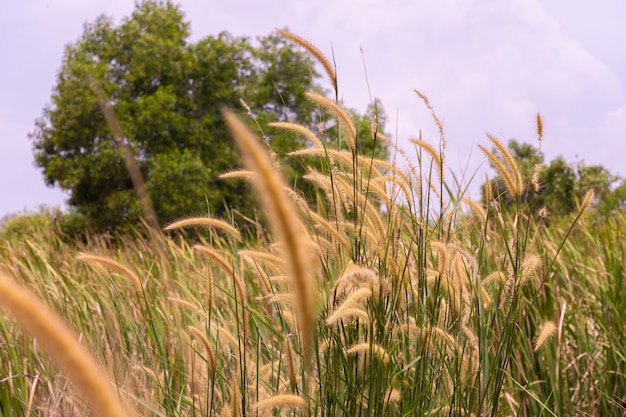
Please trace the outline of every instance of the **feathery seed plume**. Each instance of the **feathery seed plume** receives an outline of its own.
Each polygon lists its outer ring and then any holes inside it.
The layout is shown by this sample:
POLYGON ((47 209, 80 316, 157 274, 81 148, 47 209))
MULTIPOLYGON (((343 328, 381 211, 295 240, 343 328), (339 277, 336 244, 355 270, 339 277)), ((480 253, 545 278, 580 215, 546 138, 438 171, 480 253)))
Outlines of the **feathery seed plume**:
POLYGON ((286 38, 291 40, 304 48, 312 55, 316 58, 318 62, 322 65, 326 72, 333 85, 334 90, 337 91, 337 80, 336 73, 334 67, 321 51, 311 43, 304 39, 299 36, 285 30, 276 29, 276 31, 286 38))
POLYGON ((288 407, 295 408, 300 410, 306 414, 307 408, 307 403, 305 399, 300 396, 296 395, 286 394, 278 395, 268 398, 257 403, 255 407, 256 410, 261 413, 268 412, 275 407, 288 407))
POLYGON ((537 334, 534 345, 534 351, 538 351, 546 342, 549 338, 553 336, 557 329, 555 323, 552 321, 545 321, 540 327, 537 334))
POLYGON ((307 245, 307 233, 299 218, 294 204, 285 191, 285 182, 277 171, 267 152, 242 121, 230 111, 224 109, 223 113, 246 167, 257 174, 257 178, 253 183, 262 206, 269 219, 271 229, 278 241, 282 243, 285 255, 288 274, 293 281, 298 308, 298 320, 305 365, 308 369, 312 351, 315 296, 310 258, 305 252, 307 245))
POLYGON ((95 360, 85 348, 79 343, 78 339, 64 324, 59 317, 46 306, 30 291, 16 283, 12 278, 0 271, 0 304, 14 316, 19 325, 33 337, 37 339, 56 363, 68 374, 69 378, 86 399, 97 417, 119 417, 128 416, 130 411, 124 409, 109 380, 95 360))
POLYGON ((225 232, 236 238, 237 240, 241 240, 241 236, 239 231, 231 225, 222 220, 206 217, 190 217, 176 221, 170 224, 163 229, 167 231, 174 230, 179 228, 194 227, 192 226, 211 227, 216 228, 225 232))

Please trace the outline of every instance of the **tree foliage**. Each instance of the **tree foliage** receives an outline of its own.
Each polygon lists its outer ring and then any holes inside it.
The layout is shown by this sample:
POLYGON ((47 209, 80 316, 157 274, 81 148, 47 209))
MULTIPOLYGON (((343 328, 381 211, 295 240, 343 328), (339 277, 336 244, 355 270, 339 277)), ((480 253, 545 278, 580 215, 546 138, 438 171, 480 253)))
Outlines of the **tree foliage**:
MULTIPOLYGON (((596 197, 595 206, 600 214, 606 214, 613 210, 626 208, 626 181, 615 175, 605 168, 598 165, 587 165, 582 161, 575 164, 569 164, 562 157, 558 157, 546 164, 543 155, 532 145, 511 140, 508 144, 508 148, 516 159, 525 181, 525 189, 522 197, 524 202, 529 203, 537 215, 544 207, 550 217, 558 217, 570 214, 578 210, 578 205, 585 194, 590 189, 594 189, 596 197), (538 174, 539 189, 535 191, 532 179, 534 174, 538 174)), ((504 180, 498 176, 490 181, 494 197, 500 201, 502 207, 507 208, 513 205, 514 201, 505 191, 504 180)), ((482 187, 483 202, 485 198, 485 183, 482 187)))
MULTIPOLYGON (((244 112, 241 100, 249 106, 252 125, 258 128, 279 157, 306 144, 304 139, 284 131, 268 133, 267 123, 275 121, 296 122, 315 130, 320 116, 317 107, 304 97, 307 91, 321 88, 316 84, 319 76, 307 55, 277 35, 261 37, 254 41, 246 37, 235 37, 225 32, 191 43, 189 25, 180 9, 168 1, 148 0, 137 4, 133 14, 116 26, 110 18, 103 16, 85 25, 83 34, 76 42, 67 46, 50 104, 45 107, 32 134, 36 165, 42 169, 47 184, 70 191, 69 204, 96 230, 114 229, 121 225, 139 221, 141 208, 120 153, 119 144, 114 141, 90 85, 90 80, 97 79, 115 112, 141 171, 159 219, 164 222, 187 215, 236 209, 246 214, 251 214, 251 201, 245 184, 218 180, 218 175, 238 167, 238 159, 220 113, 222 106, 244 112)), ((297 161, 290 160, 288 172, 294 178, 305 172, 297 161)), ((355 114, 361 123, 368 116, 355 114)))

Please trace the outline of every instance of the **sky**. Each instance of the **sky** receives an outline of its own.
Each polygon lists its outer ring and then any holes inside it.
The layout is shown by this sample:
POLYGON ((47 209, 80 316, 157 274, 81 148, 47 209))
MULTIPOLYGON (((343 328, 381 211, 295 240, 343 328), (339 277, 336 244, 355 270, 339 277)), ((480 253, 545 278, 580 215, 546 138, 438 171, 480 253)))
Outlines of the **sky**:
MULTIPOLYGON (((191 25, 193 41, 225 31, 237 36, 266 36, 275 28, 286 28, 310 41, 336 61, 340 95, 346 105, 363 112, 373 96, 381 99, 388 117, 387 130, 407 152, 411 152, 408 139, 420 136, 435 145, 440 139, 430 114, 413 90, 417 89, 427 96, 444 125, 448 168, 458 177, 478 176, 471 188, 474 194, 488 166, 476 145, 489 145, 485 133, 491 133, 503 141, 514 139, 536 145, 536 113, 542 113, 544 128, 542 150, 547 160, 560 156, 573 163, 600 164, 626 178, 626 24, 626 2, 622 0, 599 0, 592 2, 575 2, 564 0, 234 0, 181 0, 177 1, 191 25)), ((66 45, 78 40, 85 24, 103 13, 119 21, 134 10, 133 0, 24 0, 4 3, 0 17, 0 129, 0 216, 39 207, 63 205, 68 196, 58 189, 46 187, 41 171, 33 165, 32 144, 27 137, 51 96, 66 45)))

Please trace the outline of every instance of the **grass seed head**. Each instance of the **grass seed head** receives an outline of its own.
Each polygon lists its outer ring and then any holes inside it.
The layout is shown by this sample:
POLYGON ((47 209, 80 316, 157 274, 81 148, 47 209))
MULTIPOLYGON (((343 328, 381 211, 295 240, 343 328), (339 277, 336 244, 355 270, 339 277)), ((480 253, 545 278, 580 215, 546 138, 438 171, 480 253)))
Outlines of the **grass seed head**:
POLYGON ((307 401, 301 396, 289 394, 285 394, 281 395, 277 395, 258 402, 255 407, 256 411, 261 414, 269 414, 272 409, 275 408, 288 407, 297 409, 306 414, 308 409, 307 401))
POLYGON ((370 348, 373 355, 376 356, 386 365, 390 362, 390 358, 386 350, 381 346, 375 343, 370 344, 366 342, 364 343, 356 344, 346 351, 347 354, 351 354, 364 353, 366 354, 370 352, 370 348))
POLYGON ((348 139, 347 143, 351 150, 355 150, 357 131, 350 117, 341 107, 331 100, 317 93, 307 92, 306 95, 311 101, 327 109, 336 115, 341 124, 345 127, 348 135, 348 139))
POLYGON ((241 236, 239 231, 231 225, 222 220, 206 217, 191 217, 175 221, 164 228, 166 231, 190 227, 200 227, 215 228, 225 232, 239 240, 241 240, 241 236))
POLYGON ((335 69, 334 67, 326 57, 319 49, 309 42, 299 36, 285 30, 276 29, 277 32, 286 38, 291 40, 306 49, 312 56, 316 58, 318 62, 322 65, 326 72, 329 78, 333 85, 334 90, 337 91, 337 79, 335 69))
POLYGON ((314 309, 316 300, 312 272, 312 258, 305 253, 307 246, 308 235, 299 218, 294 204, 285 191, 286 184, 280 173, 276 169, 266 150, 243 122, 230 111, 224 110, 224 116, 239 150, 246 168, 256 173, 257 177, 253 184, 256 189, 261 205, 269 219, 271 229, 276 239, 283 245, 288 275, 293 279, 294 291, 298 301, 298 320, 303 352, 307 368, 312 354, 313 340, 314 309))
POLYGON ((39 300, 33 293, 19 285, 2 271, 0 271, 0 305, 10 312, 15 318, 21 327, 40 342, 54 361, 66 372, 76 388, 83 394, 96 416, 105 417, 118 417, 129 416, 130 410, 125 410, 113 389, 109 379, 100 368, 96 361, 79 342, 77 337, 63 324, 62 320, 39 300))
POLYGON ((138 276, 127 267, 119 262, 109 258, 95 255, 80 253, 76 258, 76 259, 86 263, 106 265, 120 272, 131 280, 131 282, 137 292, 141 292, 143 288, 142 284, 138 276))
POLYGON ((553 321, 545 321, 540 327, 537 333, 534 343, 534 351, 538 351, 555 333, 557 328, 553 321))

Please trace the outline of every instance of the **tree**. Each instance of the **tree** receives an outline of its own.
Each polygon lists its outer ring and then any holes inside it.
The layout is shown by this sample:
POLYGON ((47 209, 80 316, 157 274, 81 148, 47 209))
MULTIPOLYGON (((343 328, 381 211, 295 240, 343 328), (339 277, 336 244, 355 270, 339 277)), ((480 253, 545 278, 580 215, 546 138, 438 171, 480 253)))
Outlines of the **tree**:
MULTIPOLYGON (((253 210, 246 184, 219 180, 218 175, 238 167, 238 158, 220 113, 222 107, 243 111, 241 99, 251 108, 250 123, 265 132, 269 121, 291 121, 315 128, 317 107, 306 99, 305 92, 317 88, 318 73, 306 54, 274 35, 259 38, 256 43, 245 37, 235 37, 225 32, 193 42, 189 42, 189 26, 179 8, 168 1, 147 0, 137 4, 133 14, 116 26, 110 18, 102 16, 85 26, 82 36, 74 43, 67 46, 50 104, 45 107, 32 134, 36 165, 42 169, 47 184, 70 191, 69 205, 95 229, 102 231, 137 222, 142 215, 139 202, 120 153, 120 144, 113 139, 89 81, 97 80, 114 110, 145 181, 159 219, 166 221, 193 214, 224 211, 233 208, 249 215, 253 210)), ((304 145, 304 139, 284 132, 273 132, 265 137, 279 156, 304 145)), ((295 176, 304 172, 298 162, 289 161, 289 175, 295 176)))
MULTIPOLYGON (((516 159, 525 182, 525 187, 522 197, 522 201, 530 205, 536 215, 544 206, 551 217, 558 217, 570 214, 577 210, 578 204, 589 189, 594 189, 596 196, 595 206, 599 213, 606 215, 613 210, 626 207, 626 180, 622 180, 618 186, 614 186, 621 179, 602 166, 596 165, 588 166, 581 161, 574 166, 570 165, 561 157, 556 158, 546 165, 543 157, 536 148, 528 144, 519 143, 515 140, 509 140, 508 148, 516 159), (539 167, 539 190, 535 191, 531 180, 537 167, 539 167)), ((490 181, 494 196, 500 201, 502 207, 506 209, 514 205, 514 200, 506 194, 504 180, 498 176, 490 181)), ((485 199, 485 184, 482 188, 483 200, 485 199)))

